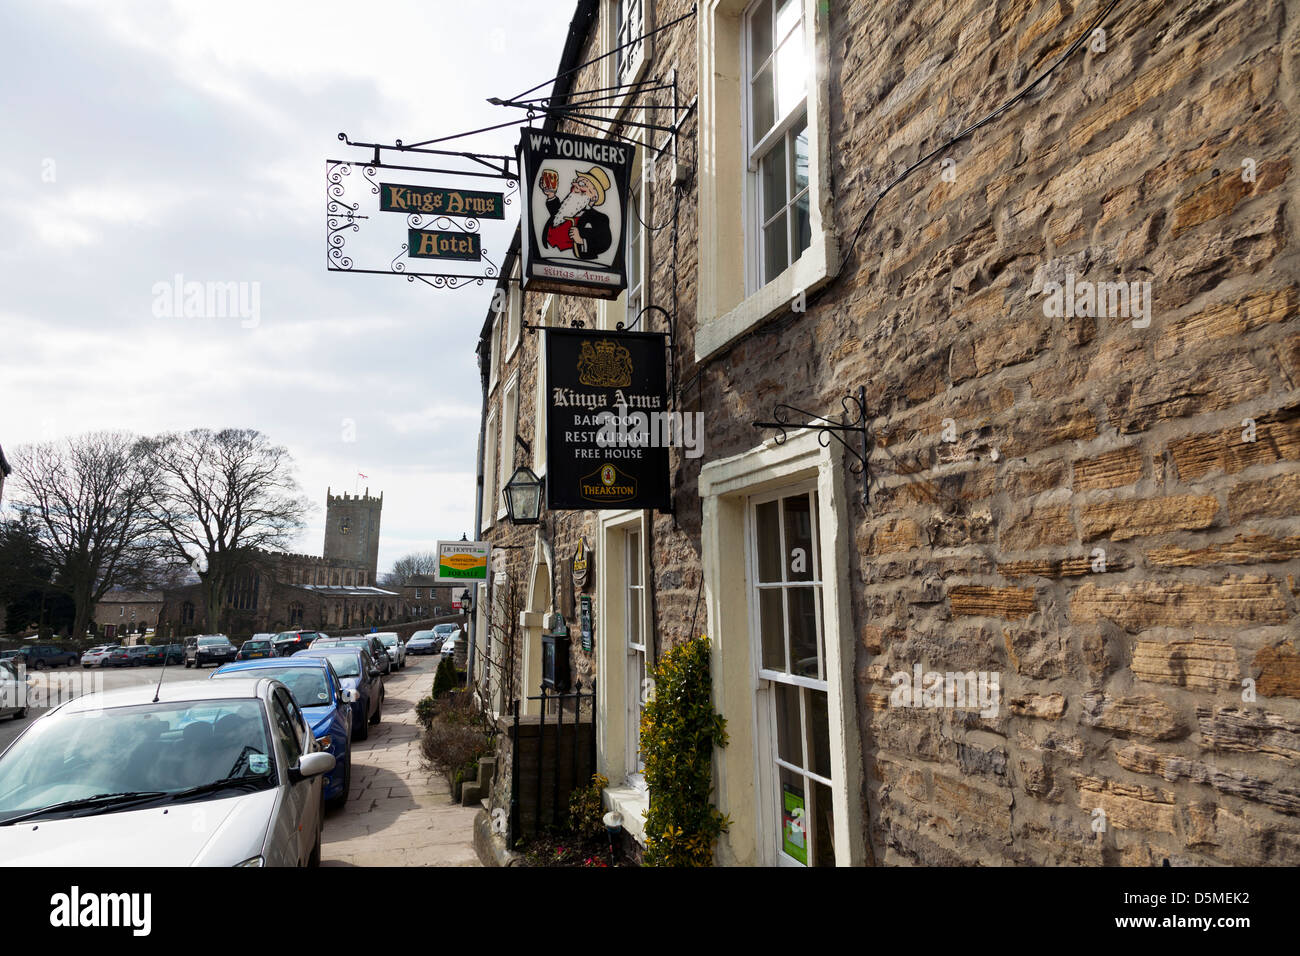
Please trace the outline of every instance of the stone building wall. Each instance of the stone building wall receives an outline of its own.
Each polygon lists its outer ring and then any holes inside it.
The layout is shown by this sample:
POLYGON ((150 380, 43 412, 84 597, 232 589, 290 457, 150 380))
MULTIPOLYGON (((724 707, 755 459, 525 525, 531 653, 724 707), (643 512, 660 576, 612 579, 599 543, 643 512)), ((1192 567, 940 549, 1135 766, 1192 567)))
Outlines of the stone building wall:
MULTIPOLYGON (((688 637, 701 591, 699 467, 752 448, 769 435, 751 427, 778 403, 839 415, 841 397, 865 385, 872 442, 869 505, 854 500, 850 566, 858 723, 863 743, 868 856, 877 863, 1203 864, 1300 863, 1300 347, 1296 180, 1300 13, 1293 4, 1122 0, 1109 19, 1104 49, 1079 50, 1033 95, 949 150, 950 176, 935 158, 881 200, 837 275, 799 310, 776 316, 719 353, 696 363, 697 196, 693 174, 674 193, 661 164, 647 221, 676 223, 651 236, 650 302, 676 309, 679 407, 705 412, 705 456, 672 456, 676 513, 653 518, 655 624, 661 645, 688 637), (891 677, 923 668, 999 675, 999 713, 891 706, 891 677), (1060 315, 1048 292, 1073 281, 1150 283, 1150 325, 1117 315, 1060 315)), ((1101 6, 1018 0, 944 0, 931 4, 833 4, 829 17, 830 183, 842 251, 885 182, 1020 89, 1079 37, 1101 6)), ((657 37, 651 72, 676 68, 681 102, 696 94, 697 26, 691 20, 657 37)), ((521 371, 520 434, 531 439, 537 336, 527 334, 512 364, 521 371)), ((549 516, 557 563, 595 530, 592 513, 549 516)), ((490 528, 493 541, 527 546, 506 553, 509 573, 531 580, 533 529, 490 528)), ((556 321, 595 323, 594 300, 559 298, 556 321)), ((679 158, 693 168, 699 131, 694 120, 684 125, 679 158)), ((658 23, 686 12, 688 2, 655 3, 658 23)), ((603 85, 593 66, 578 73, 577 89, 603 85)), ((526 296, 524 315, 537 316, 542 297, 526 296)), ((590 36, 583 60, 604 52, 590 36)))

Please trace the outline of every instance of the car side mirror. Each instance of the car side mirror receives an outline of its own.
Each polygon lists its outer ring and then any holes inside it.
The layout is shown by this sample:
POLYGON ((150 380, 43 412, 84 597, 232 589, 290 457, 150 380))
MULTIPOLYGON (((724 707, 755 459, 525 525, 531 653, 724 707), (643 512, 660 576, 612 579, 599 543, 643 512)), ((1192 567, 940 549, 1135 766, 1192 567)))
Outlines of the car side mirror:
POLYGON ((359 695, 357 691, 351 688, 342 690, 342 701, 349 704, 356 703, 359 699, 359 695))
POLYGON ((296 767, 290 769, 290 778, 296 781, 309 778, 331 772, 336 767, 336 758, 331 754, 323 751, 305 754, 301 757, 296 767))

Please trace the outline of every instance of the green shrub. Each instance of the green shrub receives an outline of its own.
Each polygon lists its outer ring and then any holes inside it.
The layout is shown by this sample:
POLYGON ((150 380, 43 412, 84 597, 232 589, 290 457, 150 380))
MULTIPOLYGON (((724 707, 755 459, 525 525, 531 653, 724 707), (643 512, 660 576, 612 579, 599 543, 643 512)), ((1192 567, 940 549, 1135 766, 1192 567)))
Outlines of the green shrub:
POLYGON ((436 712, 437 704, 431 696, 423 698, 417 702, 416 709, 416 716, 419 723, 426 728, 429 726, 436 712))
POLYGON ((464 779, 473 779, 477 773, 477 760, 494 753, 494 743, 489 726, 474 708, 468 693, 452 693, 442 700, 432 700, 425 710, 431 716, 421 739, 421 750, 426 768, 444 774, 452 786, 464 779))
POLYGON ((435 700, 460 686, 460 679, 453 661, 448 657, 442 657, 435 674, 431 695, 435 700))
POLYGON ((608 778, 598 773, 592 776, 591 783, 586 787, 571 794, 569 808, 571 830, 585 840, 595 839, 605 833, 602 792, 609 784, 608 778))
POLYGON ((714 846, 719 835, 731 824, 709 799, 712 791, 712 747, 727 745, 725 720, 712 706, 708 639, 700 636, 670 649, 653 670, 654 696, 644 707, 641 726, 641 749, 651 804, 646 814, 644 864, 651 866, 712 866, 714 846))

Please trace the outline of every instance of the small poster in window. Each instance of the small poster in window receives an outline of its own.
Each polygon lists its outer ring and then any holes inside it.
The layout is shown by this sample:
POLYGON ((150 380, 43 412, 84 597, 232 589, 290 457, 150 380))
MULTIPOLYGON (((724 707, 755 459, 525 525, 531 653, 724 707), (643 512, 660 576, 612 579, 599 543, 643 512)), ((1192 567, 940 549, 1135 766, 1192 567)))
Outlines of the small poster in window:
POLYGON ((805 803, 803 794, 786 785, 783 789, 783 851, 801 863, 807 866, 807 847, 805 815, 805 803))

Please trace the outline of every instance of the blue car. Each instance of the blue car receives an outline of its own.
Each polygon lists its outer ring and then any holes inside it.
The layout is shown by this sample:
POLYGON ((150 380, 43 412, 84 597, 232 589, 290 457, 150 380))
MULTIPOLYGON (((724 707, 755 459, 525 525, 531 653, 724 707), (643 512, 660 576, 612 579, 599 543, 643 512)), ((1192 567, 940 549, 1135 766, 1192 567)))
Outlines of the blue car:
POLYGON ((336 768, 323 778, 324 800, 332 806, 340 806, 346 802, 350 787, 351 747, 353 710, 356 693, 345 688, 329 659, 296 657, 290 659, 255 659, 223 665, 212 674, 212 679, 231 678, 268 677, 279 681, 287 687, 308 723, 320 749, 334 755, 336 768))
POLYGON ((380 723, 385 690, 379 666, 364 647, 331 645, 308 649, 296 655, 308 659, 327 659, 334 668, 339 677, 343 687, 356 692, 356 699, 353 703, 353 727, 356 740, 366 740, 369 732, 369 726, 380 723))

